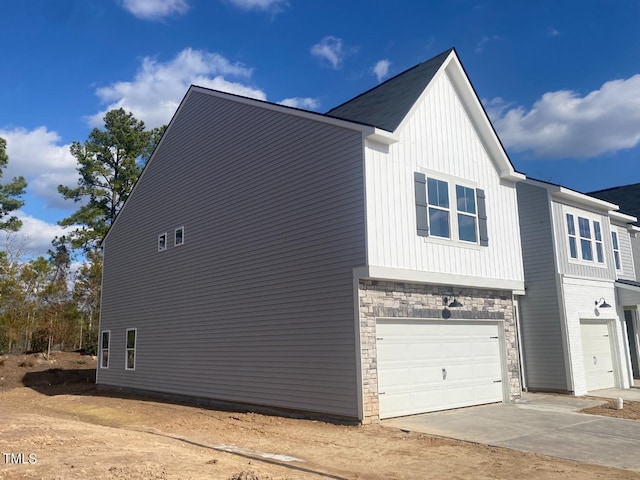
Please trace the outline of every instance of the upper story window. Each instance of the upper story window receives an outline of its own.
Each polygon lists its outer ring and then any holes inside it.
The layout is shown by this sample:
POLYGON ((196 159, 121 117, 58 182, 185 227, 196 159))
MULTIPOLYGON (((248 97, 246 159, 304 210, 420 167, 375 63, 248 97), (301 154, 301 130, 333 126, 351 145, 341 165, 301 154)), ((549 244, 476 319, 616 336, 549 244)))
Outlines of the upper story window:
POLYGON ((621 261, 619 245, 617 232, 613 231, 611 232, 612 236, 612 240, 614 257, 615 266, 616 270, 621 270, 621 261))
POLYGON ((163 251, 167 249, 167 233, 163 233, 158 236, 158 251, 163 251))
POLYGON ((444 238, 450 238, 450 219, 448 182, 431 178, 427 178, 427 186, 429 206, 429 223, 431 235, 444 238))
POLYGON ((474 189, 456 184, 456 191, 458 218, 458 235, 460 240, 477 243, 477 217, 475 193, 474 189))
POLYGON ((180 227, 176 229, 175 228, 174 243, 175 246, 179 246, 184 244, 184 227, 180 227))
POLYGON ((587 217, 570 213, 566 213, 566 220, 569 251, 569 255, 571 259, 602 264, 604 264, 604 255, 602 231, 600 222, 587 217))
POLYGON ((475 189, 453 179, 445 180, 416 172, 414 175, 417 223, 417 233, 421 236, 439 238, 474 244, 488 245, 486 208, 484 191, 480 189, 475 189))

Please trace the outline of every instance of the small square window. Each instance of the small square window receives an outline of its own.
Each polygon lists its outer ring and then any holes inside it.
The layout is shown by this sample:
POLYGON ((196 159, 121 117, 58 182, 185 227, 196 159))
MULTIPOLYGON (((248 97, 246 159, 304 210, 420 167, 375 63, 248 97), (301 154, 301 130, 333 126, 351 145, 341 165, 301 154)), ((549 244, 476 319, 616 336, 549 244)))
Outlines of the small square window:
POLYGON ((158 251, 163 251, 167 249, 167 235, 168 234, 164 233, 158 236, 158 251))
POLYGON ((175 246, 179 246, 184 244, 184 227, 180 227, 175 230, 174 243, 175 246))

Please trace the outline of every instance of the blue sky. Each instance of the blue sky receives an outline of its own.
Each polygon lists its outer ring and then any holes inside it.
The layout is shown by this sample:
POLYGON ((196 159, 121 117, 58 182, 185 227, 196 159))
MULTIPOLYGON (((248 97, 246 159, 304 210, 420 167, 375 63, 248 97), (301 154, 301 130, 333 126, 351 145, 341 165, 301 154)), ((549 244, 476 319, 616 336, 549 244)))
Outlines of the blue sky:
POLYGON ((73 186, 77 180, 74 158, 68 153, 71 141, 83 141, 109 108, 124 107, 152 128, 168 122, 190 83, 324 112, 388 78, 454 46, 516 169, 527 175, 586 191, 640 181, 640 1, 476 1, 454 0, 446 2, 361 0, 26 0, 6 3, 0 18, 0 73, 0 137, 7 139, 10 162, 2 180, 23 174, 30 184, 25 206, 19 213, 25 224, 21 234, 30 240, 33 253, 45 253, 53 236, 63 233, 55 223, 73 211, 74 205, 61 199, 56 187, 61 183, 73 186))

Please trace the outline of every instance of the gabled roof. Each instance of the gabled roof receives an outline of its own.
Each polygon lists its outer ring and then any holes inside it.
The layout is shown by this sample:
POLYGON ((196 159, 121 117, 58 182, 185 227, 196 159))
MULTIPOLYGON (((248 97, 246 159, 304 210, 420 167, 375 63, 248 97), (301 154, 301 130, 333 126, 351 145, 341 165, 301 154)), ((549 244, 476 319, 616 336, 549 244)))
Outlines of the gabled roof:
POLYGON ((334 108, 327 112, 325 115, 366 124, 392 132, 396 130, 445 61, 455 49, 451 48, 429 60, 419 64, 389 79, 381 84, 334 108))
POLYGON ((640 219, 640 183, 621 186, 590 192, 589 195, 614 203, 620 206, 620 210, 636 217, 640 219))

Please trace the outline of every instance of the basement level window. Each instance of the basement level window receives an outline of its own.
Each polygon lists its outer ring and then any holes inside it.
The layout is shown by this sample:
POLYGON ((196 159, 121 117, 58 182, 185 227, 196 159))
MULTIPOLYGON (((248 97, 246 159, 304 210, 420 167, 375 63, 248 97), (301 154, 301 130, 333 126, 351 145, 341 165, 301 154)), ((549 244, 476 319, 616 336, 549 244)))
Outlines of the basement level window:
POLYGON ((166 232, 161 234, 158 237, 158 251, 163 251, 167 249, 167 234, 166 232))
POLYGON ((180 227, 175 229, 174 244, 175 246, 179 246, 184 244, 184 227, 180 227))

